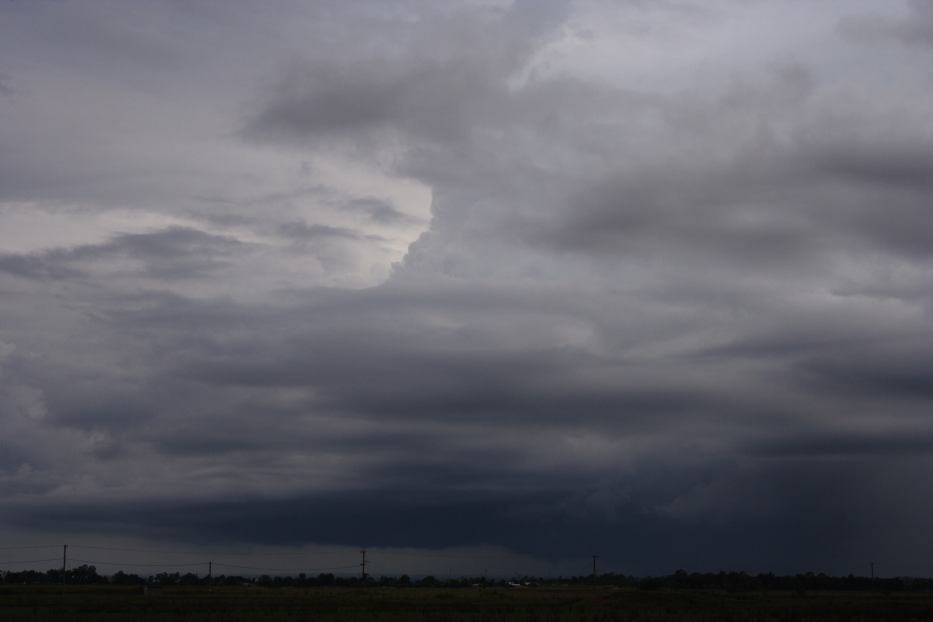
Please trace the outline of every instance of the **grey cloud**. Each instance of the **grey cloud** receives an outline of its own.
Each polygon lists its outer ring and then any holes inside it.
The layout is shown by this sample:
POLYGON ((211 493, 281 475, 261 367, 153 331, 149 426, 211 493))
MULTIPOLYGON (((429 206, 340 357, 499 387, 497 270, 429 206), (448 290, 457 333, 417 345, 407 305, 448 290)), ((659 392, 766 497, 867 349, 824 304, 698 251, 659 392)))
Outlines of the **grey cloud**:
POLYGON ((921 43, 927 45, 933 45, 933 10, 928 3, 918 0, 911 0, 910 4, 911 14, 904 24, 902 24, 898 30, 901 37, 905 40, 912 43, 921 43))
POLYGON ((855 143, 836 145, 832 149, 813 158, 823 163, 815 169, 823 169, 827 172, 844 178, 848 181, 879 184, 921 192, 929 190, 933 177, 933 167, 930 163, 933 152, 931 145, 920 142, 912 144, 863 144, 855 143))
POLYGON ((850 433, 842 434, 820 435, 816 434, 766 440, 752 446, 750 450, 765 456, 771 456, 783 458, 794 457, 828 458, 843 457, 889 457, 900 458, 916 455, 933 455, 933 439, 924 433, 919 436, 911 431, 898 434, 856 434, 850 433))
MULTIPOLYGON (((803 463, 782 471, 759 471, 754 479, 778 492, 780 512, 725 520, 700 527, 680 517, 631 510, 613 522, 593 517, 569 518, 552 514, 561 494, 538 492, 478 495, 465 502, 461 496, 430 489, 404 489, 364 495, 348 493, 280 499, 242 499, 237 501, 59 506, 35 511, 16 506, 10 513, 14 524, 50 525, 67 517, 78 532, 104 528, 120 533, 129 526, 158 540, 204 543, 255 542, 298 545, 310 537, 327 544, 444 547, 454 542, 484 544, 502 542, 521 551, 546 551, 545 557, 586 556, 581 551, 601 550, 616 569, 627 572, 644 567, 646 572, 672 572, 672 558, 690 568, 741 568, 754 571, 792 572, 801 562, 818 571, 841 572, 850 564, 861 563, 867 550, 897 542, 897 536, 863 531, 881 516, 898 525, 905 515, 899 508, 890 506, 873 510, 865 506, 864 494, 844 482, 856 475, 875 493, 897 476, 887 468, 872 476, 863 468, 844 463, 831 466, 803 463), (833 485, 842 493, 826 499, 825 486, 833 485), (380 507, 380 521, 372 523, 372 507, 380 507), (808 529, 793 528, 805 516, 808 529), (806 554, 790 554, 803 542, 806 554), (360 540, 359 533, 369 533, 372 540, 360 540), (538 519, 529 522, 528 513, 534 513, 538 519)), ((904 567, 922 568, 919 555, 911 555, 904 567)), ((744 488, 753 481, 747 473, 732 483, 744 488)))
POLYGON ((345 129, 366 128, 380 125, 392 117, 393 109, 402 105, 399 101, 405 94, 404 84, 383 75, 377 70, 362 66, 358 70, 371 71, 372 75, 364 80, 359 80, 352 70, 345 72, 328 66, 308 68, 309 74, 289 75, 282 80, 288 90, 280 95, 280 99, 262 111, 248 132, 257 133, 261 127, 286 136, 296 127, 307 133, 338 132, 345 129))
POLYGON ((0 72, 0 96, 12 96, 15 92, 14 88, 11 85, 11 78, 7 74, 0 72))
MULTIPOLYGON (((164 101, 182 108, 186 84, 202 107, 173 113, 145 143, 163 155, 152 161, 96 150, 101 162, 37 157, 57 140, 18 142, 27 150, 6 156, 7 194, 56 217, 50 198, 104 216, 117 203, 198 224, 0 254, 0 296, 0 386, 0 425, 16 434, 0 454, 0 524, 41 532, 141 534, 158 542, 320 543, 404 547, 499 546, 556 559, 599 551, 630 573, 689 568, 851 572, 871 554, 898 560, 896 572, 924 572, 930 449, 930 237, 926 51, 910 45, 882 53, 828 31, 840 16, 829 3, 716 3, 709 8, 680 3, 362 3, 288 4, 288 15, 235 3, 145 9, 169 23, 185 11, 211 41, 201 45, 181 28, 179 47, 162 57, 160 36, 129 51, 128 65, 152 68, 153 89, 179 79, 164 101), (352 289, 320 286, 385 246, 402 246, 429 227, 378 285, 352 289), (431 218, 414 218, 415 208, 373 186, 405 182, 431 190, 431 218), (339 189, 314 174, 347 159, 365 171, 339 189), (184 156, 191 129, 231 141, 184 156), (789 47, 783 34, 804 20, 824 35, 789 47)), ((75 33, 57 44, 95 65, 94 74, 121 67, 99 61, 100 50, 130 46, 107 21, 90 41, 75 33)), ((108 82, 98 101, 118 112, 147 99, 108 82)), ((114 128, 99 121, 90 132, 128 148, 114 128)), ((0 217, 28 219, 32 212, 17 204, 0 217)))
MULTIPOLYGON (((928 228, 912 225, 929 220, 924 197, 931 175, 929 146, 909 137, 916 119, 903 120, 891 136, 890 128, 863 126, 854 133, 862 137, 839 137, 838 128, 814 126, 805 121, 785 139, 772 135, 783 122, 795 123, 794 111, 805 112, 803 103, 768 115, 774 119, 752 125, 746 133, 736 133, 736 120, 763 107, 758 99, 732 101, 730 96, 713 112, 678 101, 660 102, 662 112, 693 117, 697 125, 682 129, 668 128, 670 141, 706 141, 710 128, 717 128, 717 149, 722 153, 704 160, 675 156, 663 165, 642 159, 627 163, 628 170, 608 174, 604 180, 566 183, 567 194, 542 198, 542 208, 557 214, 545 219, 538 214, 515 221, 526 241, 581 252, 651 255, 655 249, 667 256, 686 255, 685 260, 730 263, 737 260, 780 272, 783 267, 795 271, 823 260, 827 253, 861 251, 867 244, 879 251, 910 255, 928 255, 928 228)), ((772 86, 767 86, 763 98, 769 107, 772 86)))
POLYGON ((193 229, 175 227, 151 233, 119 235, 107 242, 70 248, 55 249, 32 255, 10 254, 0 257, 0 269, 12 274, 29 278, 42 278, 65 279, 85 274, 90 263, 100 261, 111 261, 126 257, 140 261, 142 265, 137 269, 140 273, 160 278, 171 279, 176 278, 189 279, 204 275, 223 266, 225 258, 232 256, 246 244, 231 238, 209 234, 193 229))
POLYGON ((801 371, 826 389, 833 389, 841 393, 848 394, 856 393, 871 396, 880 396, 889 401, 904 399, 927 401, 933 396, 933 383, 926 371, 933 357, 933 353, 928 353, 924 356, 907 358, 900 354, 897 360, 891 360, 878 353, 868 361, 854 361, 827 357, 822 359, 808 361, 801 366, 801 371))
POLYGON ((40 256, 35 256, 11 254, 0 255, 0 271, 25 278, 42 279, 63 279, 77 277, 81 272, 56 263, 40 256))
POLYGON ((910 0, 907 4, 907 15, 903 18, 896 18, 862 15, 845 17, 840 23, 840 29, 843 34, 857 41, 896 40, 905 44, 926 46, 933 45, 933 11, 928 3, 923 0, 910 0))
POLYGON ((392 205, 384 201, 373 199, 356 199, 346 203, 345 209, 361 212, 376 222, 382 224, 389 224, 410 223, 416 221, 412 217, 402 212, 392 205))
POLYGON ((344 227, 337 227, 325 225, 311 225, 301 222, 284 223, 279 228, 279 233, 285 237, 297 240, 310 242, 336 239, 354 241, 364 240, 373 241, 386 241, 384 238, 370 234, 366 235, 360 233, 356 230, 344 227))
POLYGON ((77 249, 72 255, 80 259, 112 254, 123 254, 142 260, 146 265, 146 271, 159 276, 194 276, 199 273, 211 270, 222 265, 224 257, 232 256, 244 246, 243 242, 227 237, 209 234, 197 230, 176 227, 149 234, 129 234, 121 236, 109 243, 96 248, 77 249))
MULTIPOLYGON (((321 62, 293 63, 280 80, 274 93, 243 129, 246 138, 303 143, 309 136, 343 138, 344 133, 361 136, 380 131, 399 131, 433 141, 463 141, 470 135, 473 116, 484 111, 493 113, 507 103, 506 78, 526 61, 541 39, 557 27, 567 2, 517 3, 502 18, 493 12, 456 10, 428 12, 402 48, 378 57, 352 58, 339 63, 321 62)), ((406 24, 395 22, 395 27, 407 30, 406 24)))
POLYGON ((271 362, 233 362, 230 355, 181 367, 179 371, 187 377, 215 385, 238 385, 270 387, 309 386, 320 392, 317 407, 329 411, 389 417, 394 420, 442 418, 446 421, 492 421, 540 426, 574 424, 584 421, 595 427, 601 422, 614 430, 660 426, 689 414, 718 409, 725 415, 725 402, 697 391, 671 389, 665 385, 654 387, 618 385, 610 388, 565 378, 570 370, 593 366, 594 361, 560 352, 528 351, 510 354, 486 353, 451 355, 442 351, 421 351, 396 344, 378 344, 371 341, 350 341, 344 332, 336 343, 326 339, 306 341, 297 345, 301 351, 317 352, 315 358, 300 355, 282 356, 271 362))

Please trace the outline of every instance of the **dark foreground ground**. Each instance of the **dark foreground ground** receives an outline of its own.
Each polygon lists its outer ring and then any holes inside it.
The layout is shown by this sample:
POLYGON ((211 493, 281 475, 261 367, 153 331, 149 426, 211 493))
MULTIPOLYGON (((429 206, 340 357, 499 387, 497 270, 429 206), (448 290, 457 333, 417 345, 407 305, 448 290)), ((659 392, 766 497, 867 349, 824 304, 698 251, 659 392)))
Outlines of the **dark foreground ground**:
POLYGON ((593 622, 621 620, 660 621, 862 621, 875 620, 910 621, 933 620, 933 594, 831 593, 760 592, 732 593, 660 591, 591 587, 546 587, 508 590, 503 588, 338 588, 182 587, 166 588, 157 596, 144 596, 140 588, 101 586, 76 586, 65 589, 49 587, 0 585, 0 618, 3 622, 48 621, 234 621, 257 620, 280 621, 345 621, 368 620, 409 621, 441 620, 460 621, 559 621, 582 620, 593 622))

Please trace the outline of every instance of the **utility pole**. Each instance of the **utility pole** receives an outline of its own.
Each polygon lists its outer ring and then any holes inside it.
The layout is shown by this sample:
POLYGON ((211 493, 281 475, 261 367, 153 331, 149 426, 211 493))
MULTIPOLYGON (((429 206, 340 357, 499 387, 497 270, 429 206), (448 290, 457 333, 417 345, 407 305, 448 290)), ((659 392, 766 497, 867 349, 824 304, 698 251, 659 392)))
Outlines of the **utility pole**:
POLYGON ((599 556, 594 554, 593 556, 592 554, 592 575, 595 579, 597 572, 597 560, 599 556))
POLYGON ((875 576, 875 565, 876 565, 874 561, 870 561, 869 563, 870 567, 870 578, 873 580, 875 576))
POLYGON ((209 568, 208 569, 208 583, 211 584, 212 582, 212 561, 209 561, 208 564, 209 568))
POLYGON ((63 547, 62 575, 62 584, 64 585, 66 582, 67 557, 67 550, 68 546, 66 543, 63 547))
POLYGON ((361 578, 365 583, 366 575, 366 552, 365 548, 360 550, 361 556, 361 564, 360 562, 361 570, 361 578))

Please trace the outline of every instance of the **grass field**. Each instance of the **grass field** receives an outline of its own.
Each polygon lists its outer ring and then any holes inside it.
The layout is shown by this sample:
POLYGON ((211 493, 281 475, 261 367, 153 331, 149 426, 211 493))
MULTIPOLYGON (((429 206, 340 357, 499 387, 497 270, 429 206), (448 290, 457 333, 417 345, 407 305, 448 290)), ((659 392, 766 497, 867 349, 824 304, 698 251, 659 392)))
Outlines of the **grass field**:
POLYGON ((611 588, 552 587, 509 590, 502 588, 463 589, 445 588, 342 588, 182 587, 166 588, 157 596, 144 596, 140 588, 105 586, 76 586, 65 588, 8 585, 0 587, 0 619, 4 622, 39 621, 241 621, 249 620, 294 621, 303 620, 332 621, 382 620, 393 621, 449 620, 454 621, 582 621, 595 622, 621 620, 662 621, 873 621, 877 620, 910 621, 933 620, 933 594, 827 593, 724 593, 676 591, 645 591, 611 588))

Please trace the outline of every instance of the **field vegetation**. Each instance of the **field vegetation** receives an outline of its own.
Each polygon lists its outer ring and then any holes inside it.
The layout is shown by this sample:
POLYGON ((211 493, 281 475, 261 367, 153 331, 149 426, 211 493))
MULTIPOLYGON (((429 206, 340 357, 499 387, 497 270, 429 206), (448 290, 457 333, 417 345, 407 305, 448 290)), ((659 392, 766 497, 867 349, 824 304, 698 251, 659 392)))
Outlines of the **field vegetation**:
POLYGON ((6 622, 47 621, 245 621, 249 620, 288 621, 306 620, 344 622, 366 620, 405 621, 576 621, 599 622, 622 621, 743 621, 776 622, 804 621, 823 622, 860 621, 916 621, 933 619, 933 594, 924 591, 900 592, 808 592, 779 590, 749 591, 698 590, 661 588, 657 589, 591 585, 547 585, 513 588, 499 586, 475 587, 314 586, 309 587, 246 585, 169 585, 144 593, 144 586, 100 584, 62 586, 7 584, 0 586, 0 620, 6 622))

